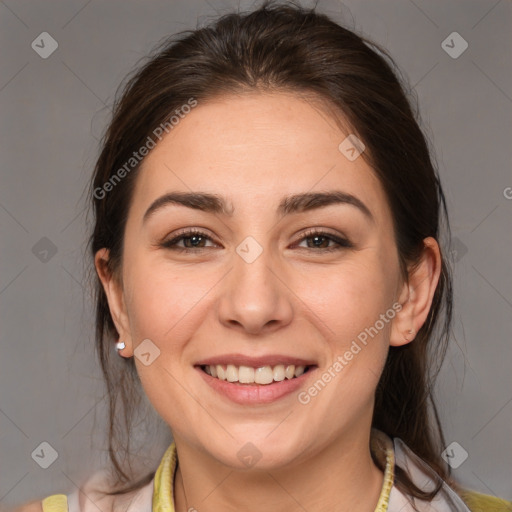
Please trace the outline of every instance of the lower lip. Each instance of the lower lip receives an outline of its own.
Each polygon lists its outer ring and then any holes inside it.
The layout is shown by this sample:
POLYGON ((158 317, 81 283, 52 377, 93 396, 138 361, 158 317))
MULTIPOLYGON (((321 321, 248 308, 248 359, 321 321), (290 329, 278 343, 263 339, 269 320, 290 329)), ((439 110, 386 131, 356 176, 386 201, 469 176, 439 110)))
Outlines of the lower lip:
POLYGON ((271 403, 298 390, 314 370, 316 367, 311 367, 307 372, 298 377, 277 382, 265 385, 258 385, 233 383, 215 378, 209 375, 199 367, 195 367, 208 385, 218 392, 237 404, 246 405, 264 404, 271 403))

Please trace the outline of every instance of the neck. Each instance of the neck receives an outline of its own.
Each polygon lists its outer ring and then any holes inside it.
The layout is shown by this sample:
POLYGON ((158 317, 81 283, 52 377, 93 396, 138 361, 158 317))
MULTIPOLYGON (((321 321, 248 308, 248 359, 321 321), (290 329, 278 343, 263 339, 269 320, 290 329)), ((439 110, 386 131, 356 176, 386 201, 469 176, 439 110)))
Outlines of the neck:
POLYGON ((268 510, 287 512, 291 510, 314 512, 366 512, 374 510, 379 498, 383 482, 383 474, 375 465, 369 452, 369 431, 346 435, 326 446, 323 450, 293 466, 270 471, 258 470, 243 471, 224 466, 205 458, 204 454, 189 449, 177 440, 179 459, 174 486, 176 512, 187 512, 191 511, 210 512, 221 510, 243 510, 249 512, 268 510))

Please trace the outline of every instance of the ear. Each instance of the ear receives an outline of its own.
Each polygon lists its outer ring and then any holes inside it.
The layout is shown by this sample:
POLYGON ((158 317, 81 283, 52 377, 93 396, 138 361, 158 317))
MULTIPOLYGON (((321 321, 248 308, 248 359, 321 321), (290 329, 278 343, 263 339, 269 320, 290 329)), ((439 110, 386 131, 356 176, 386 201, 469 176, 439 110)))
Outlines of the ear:
POLYGON ((430 309, 441 271, 441 257, 438 243, 433 237, 423 239, 424 247, 420 263, 409 272, 409 283, 403 283, 398 300, 402 307, 393 320, 390 341, 390 346, 399 346, 404 345, 412 341, 426 320, 430 309))
POLYGON ((110 313, 119 335, 119 340, 125 343, 125 349, 119 350, 119 354, 125 357, 131 357, 133 354, 133 345, 129 321, 124 298, 124 293, 121 279, 113 275, 108 265, 109 257, 109 249, 103 248, 96 252, 95 257, 95 268, 104 290, 108 301, 110 313))

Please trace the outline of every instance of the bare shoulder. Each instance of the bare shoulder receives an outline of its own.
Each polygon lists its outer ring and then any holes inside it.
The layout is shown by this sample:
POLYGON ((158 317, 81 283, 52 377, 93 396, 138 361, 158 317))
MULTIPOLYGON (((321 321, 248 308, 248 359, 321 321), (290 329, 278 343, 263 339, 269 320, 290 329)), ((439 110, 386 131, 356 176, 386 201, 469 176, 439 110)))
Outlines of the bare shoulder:
POLYGON ((12 510, 9 512, 43 512, 42 502, 41 500, 37 500, 35 501, 28 502, 24 504, 23 504, 12 510))
POLYGON ((12 510, 12 509, 8 512, 68 512, 68 497, 64 494, 54 494, 39 500, 34 500, 23 504, 12 510))

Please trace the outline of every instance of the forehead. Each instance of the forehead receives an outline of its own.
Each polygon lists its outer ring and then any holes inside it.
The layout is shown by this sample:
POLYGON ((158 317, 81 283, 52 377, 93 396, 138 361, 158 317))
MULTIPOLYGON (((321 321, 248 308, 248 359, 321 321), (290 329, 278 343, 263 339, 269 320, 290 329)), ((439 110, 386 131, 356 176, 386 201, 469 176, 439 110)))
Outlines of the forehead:
POLYGON ((363 158, 349 159, 339 147, 351 133, 347 123, 334 118, 325 103, 298 94, 282 93, 249 93, 220 97, 200 103, 180 120, 143 161, 137 180, 133 207, 146 206, 157 197, 172 190, 209 192, 225 196, 236 213, 257 202, 268 204, 272 200, 277 204, 283 195, 319 190, 337 189, 356 195, 369 204, 375 216, 385 215, 386 203, 382 187, 374 172, 363 158))

